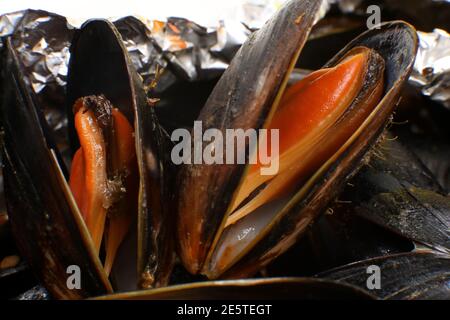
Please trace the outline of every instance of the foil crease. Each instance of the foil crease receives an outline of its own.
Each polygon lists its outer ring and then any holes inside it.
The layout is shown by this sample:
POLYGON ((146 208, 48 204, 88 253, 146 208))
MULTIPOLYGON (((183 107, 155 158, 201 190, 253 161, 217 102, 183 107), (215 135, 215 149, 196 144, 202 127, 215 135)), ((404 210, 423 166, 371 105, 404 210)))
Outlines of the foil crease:
POLYGON ((10 36, 12 46, 15 48, 27 74, 26 79, 36 94, 40 105, 48 123, 55 133, 55 141, 63 153, 68 149, 67 140, 67 118, 65 110, 64 95, 70 54, 69 49, 74 30, 67 22, 66 18, 49 12, 38 10, 26 10, 24 11, 7 14, 0 17, 0 37, 10 36))
POLYGON ((227 67, 229 62, 237 49, 242 43, 246 36, 241 36, 247 31, 243 26, 235 34, 227 32, 223 23, 219 24, 217 28, 206 28, 186 19, 173 17, 164 22, 155 20, 149 21, 146 25, 149 30, 153 40, 171 66, 173 71, 181 78, 191 81, 214 77, 221 73, 227 67))
POLYGON ((415 63, 413 72, 410 78, 410 82, 420 89, 423 95, 430 97, 434 101, 440 103, 450 110, 450 33, 440 29, 435 29, 432 33, 418 32, 419 39, 420 39, 418 52, 415 63))

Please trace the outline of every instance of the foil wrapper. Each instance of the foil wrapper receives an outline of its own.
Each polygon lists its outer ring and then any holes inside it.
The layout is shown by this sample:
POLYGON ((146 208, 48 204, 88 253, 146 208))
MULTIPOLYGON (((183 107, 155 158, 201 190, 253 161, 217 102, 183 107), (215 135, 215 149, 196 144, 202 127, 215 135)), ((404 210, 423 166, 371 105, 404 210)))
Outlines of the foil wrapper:
POLYGON ((73 35, 74 29, 69 25, 64 17, 44 11, 36 10, 25 10, 27 11, 8 14, 0 17, 1 26, 0 31, 0 37, 11 36, 11 43, 17 51, 27 73, 27 79, 36 94, 43 109, 46 119, 57 135, 57 142, 61 147, 65 142, 65 133, 67 126, 67 119, 64 112, 60 112, 64 109, 64 93, 67 75, 67 70, 69 59, 69 48, 73 35))
POLYGON ((434 101, 440 103, 450 110, 450 33, 440 29, 435 29, 432 33, 418 32, 420 41, 419 48, 415 63, 413 72, 410 78, 410 82, 420 89, 423 95, 430 97, 434 101))

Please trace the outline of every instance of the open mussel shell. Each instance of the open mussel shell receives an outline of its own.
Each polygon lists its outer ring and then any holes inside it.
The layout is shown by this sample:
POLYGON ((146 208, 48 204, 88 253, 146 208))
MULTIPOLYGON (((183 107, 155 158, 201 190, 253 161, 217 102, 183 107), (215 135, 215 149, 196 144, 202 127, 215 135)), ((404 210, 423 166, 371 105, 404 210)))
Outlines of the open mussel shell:
MULTIPOLYGON (((349 179, 361 166, 388 123, 393 110, 398 100, 402 86, 408 78, 412 68, 417 50, 417 36, 414 28, 405 22, 397 21, 383 24, 377 29, 367 31, 354 40, 338 53, 325 67, 334 66, 350 51, 356 47, 366 47, 378 53, 385 61, 385 85, 382 99, 367 118, 336 154, 326 161, 319 169, 287 202, 271 214, 251 214, 224 229, 231 201, 245 170, 245 165, 186 165, 181 169, 180 180, 178 235, 180 239, 180 255, 186 268, 193 272, 202 272, 210 278, 226 278, 245 277, 255 273, 293 245, 306 228, 338 193, 349 179), (227 262, 220 261, 223 256, 227 256, 227 262), (196 190, 195 202, 191 193, 196 190)), ((266 118, 273 112, 297 56, 297 49, 301 47, 310 27, 310 19, 317 9, 315 2, 301 1, 291 1, 259 31, 255 33, 241 49, 218 83, 198 118, 203 121, 203 128, 236 129, 261 128, 266 118)))
MULTIPOLYGON (((6 202, 12 229, 19 247, 42 283, 49 291, 52 297, 72 299, 94 296, 112 292, 112 288, 82 217, 67 183, 67 171, 53 141, 51 133, 27 79, 22 65, 8 38, 5 49, 3 80, 5 90, 2 99, 2 124, 4 132, 3 154, 6 202)), ((139 192, 139 255, 138 266, 140 274, 145 274, 145 280, 155 286, 164 285, 167 281, 173 262, 173 242, 168 231, 172 224, 164 214, 170 207, 170 201, 164 198, 169 187, 164 163, 164 135, 157 122, 152 108, 147 104, 146 95, 139 77, 133 69, 119 35, 111 23, 101 20, 86 22, 76 34, 71 49, 71 59, 69 65, 67 93, 67 104, 68 114, 72 114, 72 106, 76 99, 88 95, 104 95, 134 124, 140 181, 139 192)), ((72 146, 77 147, 77 138, 72 134, 72 146)))
POLYGON ((49 134, 49 130, 39 108, 21 63, 11 44, 10 39, 6 39, 3 60, 3 92, 1 104, 1 119, 4 132, 2 150, 5 186, 5 196, 9 219, 18 247, 40 280, 55 298, 73 299, 108 293, 113 290, 104 272, 99 258, 93 249, 92 242, 70 191, 63 172, 63 166, 57 155, 57 151, 49 134), (81 273, 80 286, 70 287, 71 282, 69 278, 74 271, 68 267, 78 268, 81 273))
POLYGON ((398 101, 402 86, 408 78, 413 66, 417 50, 417 35, 414 28, 409 24, 399 21, 382 24, 379 29, 370 30, 364 33, 354 40, 339 52, 325 67, 329 67, 335 65, 353 48, 361 46, 372 49, 380 55, 385 61, 385 89, 381 100, 369 116, 346 143, 345 150, 342 154, 328 160, 299 191, 259 236, 253 244, 247 251, 246 256, 225 273, 225 277, 233 277, 256 272, 259 267, 267 264, 293 244, 306 228, 339 192, 349 179, 354 175, 364 162, 364 158, 369 156, 374 146, 383 132, 398 101))
POLYGON ((381 299, 412 300, 419 299, 439 299, 448 300, 450 297, 450 289, 449 285, 450 277, 450 256, 429 251, 423 252, 418 252, 398 254, 375 258, 353 263, 319 274, 318 277, 354 285, 363 288, 367 288, 369 267, 375 268, 379 268, 380 281, 379 282, 379 289, 371 292, 381 299))
MULTIPOLYGON (((89 20, 76 33, 72 42, 70 50, 71 56, 69 64, 66 103, 69 123, 71 128, 70 133, 75 134, 73 127, 73 105, 78 98, 91 95, 98 95, 102 94, 133 123, 135 106, 139 99, 144 100, 145 95, 138 79, 133 78, 134 69, 130 66, 128 55, 124 49, 120 35, 112 23, 104 20, 89 20)), ((73 144, 78 144, 78 138, 72 137, 73 144)), ((75 145, 74 150, 79 147, 75 145)))
POLYGON ((294 300, 373 300, 375 297, 363 290, 351 285, 338 283, 326 280, 310 278, 267 278, 265 279, 252 279, 220 281, 208 281, 190 284, 179 285, 156 289, 109 295, 95 298, 101 300, 114 300, 118 299, 129 300, 159 300, 163 299, 176 300, 224 300, 228 299, 239 300, 264 300, 268 299, 273 300, 287 299, 294 300))
MULTIPOLYGON (((147 103, 147 98, 142 81, 136 72, 129 58, 121 37, 114 25, 106 20, 92 20, 85 23, 76 35, 71 47, 71 57, 69 65, 67 92, 67 107, 70 113, 73 105, 78 98, 91 95, 103 95, 129 119, 130 123, 134 123, 136 153, 138 162, 139 178, 138 229, 137 241, 138 245, 137 262, 138 282, 145 286, 161 286, 167 284, 174 260, 174 242, 172 233, 170 228, 173 224, 170 217, 172 201, 169 196, 170 184, 169 163, 166 152, 167 146, 167 137, 159 126, 153 107, 147 103)), ((77 146, 77 138, 73 133, 73 145, 77 146)), ((74 132, 72 123, 70 131, 74 132)), ((74 117, 69 117, 72 122, 74 117)))
MULTIPOLYGON (((258 31, 252 34, 236 54, 229 66, 218 82, 200 113, 198 120, 202 122, 203 129, 215 128, 225 133, 226 129, 258 129, 263 126, 280 89, 286 87, 288 71, 295 63, 306 40, 320 6, 320 1, 290 1, 258 31)), ((237 187, 246 166, 237 164, 217 165, 184 165, 179 175, 178 206, 178 222, 177 226, 180 256, 185 267, 192 273, 198 273, 202 268, 225 221, 227 209, 232 199, 233 192, 237 187)))

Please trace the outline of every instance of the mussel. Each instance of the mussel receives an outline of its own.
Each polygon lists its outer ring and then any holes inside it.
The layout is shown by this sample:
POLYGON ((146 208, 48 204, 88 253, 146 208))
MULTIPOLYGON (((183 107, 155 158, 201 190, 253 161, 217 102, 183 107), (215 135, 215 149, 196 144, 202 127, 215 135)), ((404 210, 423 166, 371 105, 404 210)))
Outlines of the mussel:
MULTIPOLYGON (((89 104, 90 96, 94 95, 93 100, 102 109, 103 100, 118 108, 116 113, 110 105, 111 114, 106 111, 96 116, 103 121, 115 119, 115 128, 110 127, 111 140, 116 142, 116 163, 122 161, 129 162, 127 167, 112 169, 109 175, 110 190, 118 187, 116 183, 120 180, 120 171, 128 177, 119 188, 125 188, 126 192, 116 205, 116 209, 112 206, 112 215, 119 219, 115 225, 116 230, 109 230, 116 237, 114 247, 119 244, 118 233, 124 234, 124 224, 129 224, 124 217, 120 218, 121 213, 116 211, 120 205, 123 216, 130 214, 137 216, 138 233, 137 238, 137 271, 141 285, 145 287, 166 285, 174 261, 171 213, 170 184, 170 164, 167 156, 168 138, 160 127, 151 104, 147 100, 142 81, 135 71, 130 61, 120 35, 111 23, 104 21, 92 21, 85 24, 75 38, 72 45, 67 88, 67 105, 69 114, 81 99, 89 104), (135 199, 127 199, 126 194, 133 193, 135 187, 139 196, 135 199), (137 162, 138 171, 133 178, 133 161, 137 162), (132 159, 131 153, 136 153, 136 160, 132 159), (119 123, 123 123, 123 129, 119 128, 119 123), (132 185, 137 182, 138 186, 132 185), (126 186, 127 181, 130 185, 126 186)), ((79 138, 84 133, 77 129, 78 136, 72 136, 73 145, 77 149, 79 138)), ((75 134, 76 119, 70 116, 72 130, 69 131, 75 134)), ((84 115, 79 110, 75 117, 84 115)), ((99 166, 94 160, 93 166, 99 166)), ((99 168, 93 168, 97 173, 99 168)), ((114 197, 109 190, 109 196, 114 197)), ((115 148, 112 144, 110 150, 115 148)), ((98 214, 94 208, 93 213, 98 214)), ((98 144, 94 143, 94 149, 98 144)))
POLYGON ((166 286, 173 262, 173 244, 169 231, 172 224, 169 219, 168 176, 165 172, 165 137, 157 122, 153 109, 148 104, 144 88, 128 57, 119 34, 109 21, 95 20, 86 22, 77 33, 72 43, 67 88, 67 105, 74 152, 78 149, 72 162, 70 176, 53 142, 51 133, 45 121, 14 49, 7 39, 5 76, 9 85, 5 92, 2 109, 2 122, 5 133, 3 149, 5 165, 5 179, 7 204, 11 222, 18 244, 45 286, 54 298, 79 298, 112 292, 112 286, 108 277, 117 249, 134 220, 139 225, 138 272, 146 286, 166 286), (77 266, 81 272, 81 285, 71 289, 67 284, 69 266, 77 266), (104 263, 99 259, 103 250, 107 253, 104 263), (16 128, 27 128, 19 135, 16 128))
MULTIPOLYGON (((311 27, 318 3, 314 1, 290 1, 261 29, 250 37, 238 52, 229 67, 220 79, 199 116, 204 131, 215 127, 225 136, 227 129, 246 129, 278 128, 280 132, 280 170, 275 177, 259 177, 247 160, 245 164, 230 164, 224 160, 218 164, 183 164, 179 176, 177 232, 180 257, 185 267, 192 273, 202 273, 213 279, 250 276, 289 248, 367 158, 383 131, 397 102, 401 88, 412 68, 417 48, 417 37, 413 27, 403 22, 384 23, 379 29, 369 30, 354 40, 320 70, 285 91, 287 80, 311 27), (352 65, 360 65, 359 71, 351 75, 338 71, 352 65), (342 108, 338 115, 322 113, 331 104, 335 110, 342 108), (309 124, 312 129, 303 136, 300 131, 309 124), (315 103, 314 99, 320 100, 315 111, 307 108, 315 103), (345 83, 346 76, 355 80, 356 84, 345 83), (321 126, 328 127, 319 133, 321 126), (301 119, 295 116, 311 117, 301 119)), ((247 140, 244 148, 236 151, 248 159, 256 154, 255 147, 247 140)))
POLYGON ((111 292, 112 288, 102 269, 101 262, 93 249, 91 240, 79 214, 73 214, 77 209, 62 170, 62 160, 58 159, 55 147, 50 135, 46 135, 49 131, 40 111, 36 106, 36 100, 25 79, 23 68, 8 38, 5 43, 3 76, 5 81, 1 112, 2 125, 4 133, 2 149, 2 156, 4 168, 5 194, 9 220, 18 246, 38 277, 56 298, 78 298, 90 295, 111 292), (67 286, 67 268, 72 265, 76 265, 82 270, 81 289, 69 290, 67 286))

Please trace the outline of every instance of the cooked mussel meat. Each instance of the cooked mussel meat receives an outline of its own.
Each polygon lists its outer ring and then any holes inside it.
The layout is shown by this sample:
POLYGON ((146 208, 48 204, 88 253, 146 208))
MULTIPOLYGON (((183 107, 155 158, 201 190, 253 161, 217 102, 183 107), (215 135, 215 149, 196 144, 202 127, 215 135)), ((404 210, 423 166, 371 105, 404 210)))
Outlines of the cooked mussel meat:
POLYGON ((136 157, 133 127, 122 113, 116 108, 103 96, 89 96, 78 99, 74 105, 75 125, 80 142, 80 148, 76 151, 72 163, 69 183, 75 199, 93 239, 95 248, 99 252, 105 225, 107 229, 105 245, 106 249, 105 271, 109 275, 118 248, 130 227, 132 221, 136 214, 138 182, 136 157))

